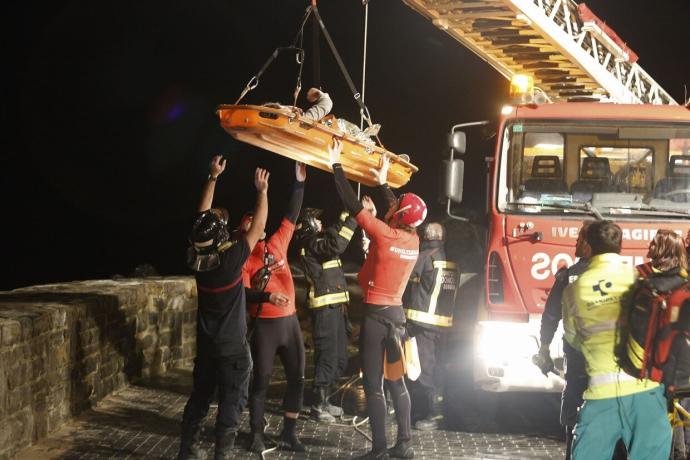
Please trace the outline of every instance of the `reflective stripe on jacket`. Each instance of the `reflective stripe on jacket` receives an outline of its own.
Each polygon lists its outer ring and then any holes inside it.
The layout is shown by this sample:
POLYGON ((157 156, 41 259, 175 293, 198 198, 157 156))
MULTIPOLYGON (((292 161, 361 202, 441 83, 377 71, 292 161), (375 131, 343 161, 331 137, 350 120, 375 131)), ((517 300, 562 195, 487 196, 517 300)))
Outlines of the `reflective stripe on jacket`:
POLYGON ((347 303, 349 299, 347 284, 339 257, 346 249, 352 237, 357 226, 356 220, 343 211, 338 222, 319 233, 311 236, 301 241, 300 256, 305 275, 309 283, 307 300, 309 308, 315 309, 334 304, 347 303))
POLYGON ((431 326, 446 327, 452 326, 452 320, 460 274, 458 267, 454 262, 447 261, 442 241, 422 241, 420 255, 414 267, 403 296, 403 304, 406 316, 409 320, 431 326))
POLYGON ((579 278, 565 289, 563 299, 563 312, 564 338, 584 355, 588 374, 590 378, 589 385, 583 396, 584 400, 610 398, 638 393, 656 387, 657 383, 646 379, 638 380, 630 377, 619 368, 614 353, 618 323, 621 312, 622 305, 636 280, 636 272, 634 268, 625 264, 618 254, 608 253, 594 256, 590 259, 589 267, 579 278))

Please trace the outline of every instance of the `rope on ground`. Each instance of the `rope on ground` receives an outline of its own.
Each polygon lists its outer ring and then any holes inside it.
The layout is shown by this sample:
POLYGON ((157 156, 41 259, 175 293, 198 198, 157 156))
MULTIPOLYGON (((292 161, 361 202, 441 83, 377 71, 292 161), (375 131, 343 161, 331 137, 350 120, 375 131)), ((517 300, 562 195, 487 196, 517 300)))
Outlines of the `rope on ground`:
POLYGON ((268 435, 266 431, 270 424, 268 418, 264 416, 264 439, 270 441, 273 445, 273 447, 267 448, 260 452, 260 456, 262 460, 266 460, 265 455, 274 451, 278 449, 279 445, 278 442, 273 439, 273 437, 268 435))

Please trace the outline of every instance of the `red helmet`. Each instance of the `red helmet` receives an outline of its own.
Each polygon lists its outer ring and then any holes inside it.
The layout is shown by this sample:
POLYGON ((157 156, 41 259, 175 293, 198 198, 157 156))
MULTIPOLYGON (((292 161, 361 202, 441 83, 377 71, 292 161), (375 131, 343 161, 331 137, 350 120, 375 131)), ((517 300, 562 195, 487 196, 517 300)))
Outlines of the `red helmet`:
POLYGON ((393 213, 392 220, 407 226, 416 227, 420 225, 425 220, 427 213, 427 207, 425 203, 418 195, 411 193, 403 193, 398 200, 398 209, 393 213))

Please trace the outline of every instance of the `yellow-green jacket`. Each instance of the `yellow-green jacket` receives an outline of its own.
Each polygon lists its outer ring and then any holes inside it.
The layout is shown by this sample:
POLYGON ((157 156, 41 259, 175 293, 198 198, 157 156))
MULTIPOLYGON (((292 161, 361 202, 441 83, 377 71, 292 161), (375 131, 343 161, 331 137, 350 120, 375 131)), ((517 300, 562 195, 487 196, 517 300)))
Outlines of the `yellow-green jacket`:
POLYGON ((646 379, 640 380, 628 375, 620 369, 616 362, 614 351, 618 322, 621 311, 621 301, 636 281, 636 272, 633 266, 624 264, 619 254, 609 253, 592 256, 588 270, 565 289, 563 297, 563 312, 564 338, 571 345, 583 353, 589 378, 589 385, 583 396, 584 400, 610 398, 638 393, 658 386, 658 383, 646 379))

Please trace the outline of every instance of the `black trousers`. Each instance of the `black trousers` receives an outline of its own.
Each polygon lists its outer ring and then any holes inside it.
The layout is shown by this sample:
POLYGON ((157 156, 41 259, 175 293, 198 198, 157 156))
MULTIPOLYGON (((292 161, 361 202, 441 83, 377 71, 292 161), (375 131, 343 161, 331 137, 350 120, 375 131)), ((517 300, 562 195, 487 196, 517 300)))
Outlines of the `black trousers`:
POLYGON ((327 387, 335 383, 345 370, 348 362, 347 346, 346 320, 343 303, 311 310, 311 314, 313 329, 314 355, 314 387, 327 387))
POLYGON ((565 386, 563 390, 560 418, 561 425, 565 426, 566 432, 566 460, 571 459, 571 449, 573 441, 573 430, 577 420, 578 409, 583 403, 583 394, 588 385, 588 378, 584 356, 570 345, 564 339, 563 344, 565 363, 565 386))
MULTIPOLYGON (((379 451, 387 448, 386 435, 386 416, 387 412, 383 386, 383 377, 384 341, 388 334, 388 329, 385 325, 365 314, 362 324, 359 341, 359 355, 363 373, 363 378, 366 401, 373 442, 373 451, 379 451)), ((394 406, 398 428, 398 440, 408 441, 411 437, 410 402, 410 397, 405 384, 404 377, 396 381, 387 381, 386 385, 391 394, 394 406)), ((405 317, 402 307, 398 306, 387 307, 365 304, 365 311, 373 310, 379 315, 397 324, 405 324, 405 317)))
POLYGON ((236 429, 242 412, 247 403, 249 379, 252 366, 252 359, 246 344, 235 350, 225 350, 220 354, 215 346, 209 339, 202 337, 197 337, 197 354, 193 371, 193 388, 192 393, 185 407, 183 415, 183 423, 193 425, 199 425, 207 413, 217 387, 219 400, 216 424, 216 430, 236 429))
POLYGON ((305 353, 303 338, 296 314, 287 317, 273 318, 257 318, 251 341, 251 350, 254 361, 254 370, 250 393, 250 426, 253 432, 262 432, 264 424, 263 419, 265 408, 266 394, 269 386, 275 358, 278 355, 285 371, 287 383, 287 387, 283 402, 283 411, 288 412, 299 412, 302 407, 304 383, 305 353))
POLYGON ((415 337, 417 343, 419 358, 421 366, 421 373, 417 380, 413 382, 408 382, 413 395, 412 401, 414 416, 422 419, 435 415, 432 398, 439 391, 439 370, 437 366, 440 360, 441 348, 441 333, 439 329, 422 327, 412 322, 408 322, 407 329, 410 334, 415 337))

